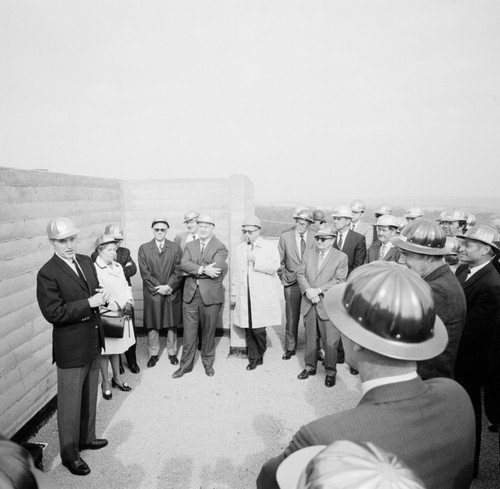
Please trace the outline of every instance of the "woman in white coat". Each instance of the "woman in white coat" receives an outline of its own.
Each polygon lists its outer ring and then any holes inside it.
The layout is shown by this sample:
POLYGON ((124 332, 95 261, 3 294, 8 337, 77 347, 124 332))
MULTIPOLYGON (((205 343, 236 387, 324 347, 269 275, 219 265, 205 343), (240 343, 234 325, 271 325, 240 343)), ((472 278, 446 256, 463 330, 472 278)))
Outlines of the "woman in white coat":
MULTIPOLYGON (((98 256, 95 262, 95 266, 100 285, 106 289, 110 294, 108 309, 116 311, 120 308, 124 310, 125 314, 131 315, 133 304, 133 300, 131 288, 127 282, 121 265, 115 261, 116 257, 117 244, 113 235, 103 235, 96 240, 96 249, 98 256)), ((122 382, 119 367, 119 356, 130 348, 135 342, 134 330, 130 319, 125 325, 124 333, 122 338, 115 338, 105 337, 105 354, 101 354, 100 369, 103 378, 102 387, 103 398, 110 400, 112 396, 108 374, 108 360, 111 364, 113 375, 111 382, 112 387, 116 387, 123 391, 127 392, 132 389, 126 382, 122 382)))
POLYGON ((236 247, 236 262, 233 266, 231 277, 231 305, 234 309, 234 325, 245 329, 249 363, 246 370, 253 370, 259 365, 263 365, 263 356, 267 348, 266 326, 281 324, 281 309, 277 273, 280 263, 279 251, 274 243, 265 240, 260 236, 261 222, 256 216, 244 221, 241 228, 246 240, 236 247))

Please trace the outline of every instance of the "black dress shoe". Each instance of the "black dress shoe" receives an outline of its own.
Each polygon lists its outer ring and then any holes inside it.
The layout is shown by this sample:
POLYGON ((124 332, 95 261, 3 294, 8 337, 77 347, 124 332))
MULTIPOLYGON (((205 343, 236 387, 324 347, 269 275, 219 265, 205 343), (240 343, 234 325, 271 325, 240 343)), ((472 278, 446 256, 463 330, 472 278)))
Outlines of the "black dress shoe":
POLYGON ((323 362, 324 361, 324 357, 322 352, 320 351, 318 351, 318 353, 317 358, 319 362, 323 362))
POLYGON ((499 431, 498 424, 492 424, 488 426, 488 431, 495 433, 497 433, 499 431))
POLYGON ((342 352, 342 354, 338 353, 337 356, 337 364, 343 364, 345 361, 345 356, 342 352))
POLYGON ((148 361, 147 363, 147 367, 154 367, 158 361, 158 355, 152 355, 148 361))
POLYGON ((257 368, 257 366, 262 365, 263 363, 263 359, 261 358, 259 359, 254 359, 250 360, 248 366, 247 364, 246 370, 253 370, 257 368))
POLYGON ((289 360, 292 356, 296 354, 296 351, 294 350, 286 350, 282 357, 283 360, 289 360))
POLYGON ((336 381, 336 376, 335 374, 333 375, 326 375, 325 380, 325 386, 328 387, 332 387, 335 385, 336 381))
POLYGON ((351 367, 350 368, 350 374, 354 375, 358 375, 359 373, 360 372, 355 369, 351 367))
POLYGON ((179 363, 178 357, 175 355, 169 355, 168 357, 172 365, 178 365, 179 363))
POLYGON ((306 379, 310 376, 316 375, 316 371, 315 369, 309 370, 311 369, 304 369, 298 376, 297 378, 302 380, 306 379))
POLYGON ((179 368, 179 369, 175 371, 172 375, 173 378, 181 378, 186 372, 179 368))
POLYGON ((206 367, 205 370, 206 375, 210 377, 214 376, 215 372, 214 368, 210 366, 208 367, 206 367))
POLYGON ((88 466, 82 459, 79 459, 75 461, 66 462, 68 461, 62 461, 62 465, 66 467, 72 474, 82 476, 88 475, 91 472, 89 467, 88 466))
POLYGON ((120 374, 124 374, 125 373, 125 369, 124 369, 123 365, 120 364, 119 368, 119 372, 120 374))
POLYGON ((131 391, 133 389, 125 382, 124 382, 121 384, 117 383, 113 377, 112 380, 112 386, 113 388, 117 387, 118 388, 122 391, 127 392, 131 391))
POLYGON ((130 371, 134 374, 138 374, 140 371, 140 369, 138 365, 136 364, 133 364, 129 365, 129 367, 130 371))
POLYGON ((106 389, 102 388, 102 394, 104 399, 107 400, 111 400, 112 398, 112 393, 110 389, 106 389))
POLYGON ((102 448, 108 445, 108 440, 104 439, 96 439, 91 442, 86 444, 83 444, 79 446, 80 450, 86 450, 88 449, 93 450, 97 450, 102 448))

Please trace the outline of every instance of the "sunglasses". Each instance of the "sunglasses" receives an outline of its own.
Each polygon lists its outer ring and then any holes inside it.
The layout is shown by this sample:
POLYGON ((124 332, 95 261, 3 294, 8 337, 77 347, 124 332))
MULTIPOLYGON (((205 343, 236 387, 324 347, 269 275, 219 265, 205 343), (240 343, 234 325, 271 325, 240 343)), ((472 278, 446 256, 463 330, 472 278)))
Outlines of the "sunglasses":
POLYGON ((242 233, 245 234, 251 234, 257 230, 242 230, 242 233))
POLYGON ((166 230, 166 228, 154 228, 154 231, 157 232, 165 232, 166 230))
POLYGON ((315 240, 318 241, 324 242, 328 240, 332 239, 334 238, 331 238, 315 236, 315 240))

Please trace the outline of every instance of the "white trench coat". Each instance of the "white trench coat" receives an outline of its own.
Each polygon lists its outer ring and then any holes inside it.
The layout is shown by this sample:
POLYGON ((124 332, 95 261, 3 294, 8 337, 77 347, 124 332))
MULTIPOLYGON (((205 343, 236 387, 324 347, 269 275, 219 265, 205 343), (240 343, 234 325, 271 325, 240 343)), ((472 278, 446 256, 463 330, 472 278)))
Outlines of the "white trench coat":
POLYGON ((250 293, 252 312, 252 328, 258 328, 281 324, 280 286, 276 273, 280 265, 279 253, 276 245, 259 237, 256 241, 252 251, 255 256, 255 263, 249 263, 247 257, 251 247, 245 242, 239 244, 236 249, 236 258, 231 275, 231 301, 235 303, 233 322, 236 326, 243 328, 249 328, 248 318, 247 275, 250 287, 250 293))

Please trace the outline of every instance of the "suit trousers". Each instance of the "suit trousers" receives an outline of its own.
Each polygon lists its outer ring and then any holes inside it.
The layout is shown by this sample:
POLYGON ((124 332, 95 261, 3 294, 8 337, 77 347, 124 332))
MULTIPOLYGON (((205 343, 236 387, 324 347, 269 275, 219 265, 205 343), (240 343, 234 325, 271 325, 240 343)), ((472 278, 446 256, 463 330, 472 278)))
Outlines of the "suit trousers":
POLYGON ((202 334, 201 355, 203 366, 206 368, 213 365, 215 354, 215 331, 218 323, 220 311, 222 304, 204 305, 199 289, 198 287, 192 299, 189 303, 184 302, 183 307, 183 322, 184 326, 183 347, 182 355, 180 365, 180 369, 185 372, 192 371, 194 364, 196 350, 198 330, 198 325, 200 325, 202 334))
POLYGON ((298 326, 300 315, 301 294, 299 286, 296 281, 294 284, 284 287, 285 305, 286 325, 285 346, 285 350, 296 350, 297 346, 298 326))
POLYGON ((304 321, 306 336, 306 341, 305 364, 307 369, 316 369, 317 365, 318 349, 318 336, 321 338, 325 352, 324 362, 326 375, 332 375, 336 373, 337 357, 337 352, 338 346, 341 336, 338 330, 331 321, 322 319, 318 316, 316 307, 314 304, 305 316, 304 321))
MULTIPOLYGON (((166 347, 168 355, 177 355, 177 326, 172 328, 167 328, 167 340, 166 347)), ((152 329, 148 329, 148 338, 150 353, 150 355, 158 355, 160 348, 159 339, 159 335, 161 330, 152 329)))
POLYGON ((89 364, 82 367, 70 368, 57 368, 57 383, 58 387, 57 398, 57 419, 61 457, 62 461, 68 462, 80 459, 79 446, 94 441, 96 437, 95 430, 97 394, 100 355, 89 364))
POLYGON ((255 328, 251 327, 245 329, 246 341, 248 352, 248 360, 259 360, 263 358, 264 354, 267 349, 267 335, 265 327, 255 328))

